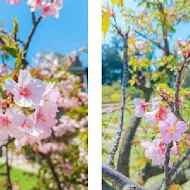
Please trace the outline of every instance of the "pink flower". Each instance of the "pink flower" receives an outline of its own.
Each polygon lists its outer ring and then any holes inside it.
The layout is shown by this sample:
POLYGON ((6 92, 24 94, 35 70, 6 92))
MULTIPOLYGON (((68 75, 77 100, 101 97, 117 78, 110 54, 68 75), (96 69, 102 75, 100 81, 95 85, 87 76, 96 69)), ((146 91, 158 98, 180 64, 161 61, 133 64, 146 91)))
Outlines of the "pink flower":
POLYGON ((31 136, 35 138, 39 138, 40 134, 40 133, 35 126, 35 119, 34 115, 30 115, 26 117, 25 121, 22 126, 23 132, 24 130, 25 135, 31 136))
POLYGON ((147 108, 148 104, 148 103, 141 100, 137 98, 135 98, 134 101, 135 107, 136 105, 135 112, 135 116, 137 117, 141 117, 145 115, 145 112, 147 108))
POLYGON ((146 149, 145 152, 145 156, 150 159, 151 159, 153 163, 160 165, 164 163, 165 159, 165 146, 163 142, 157 139, 154 139, 153 142, 144 141, 140 144, 146 149))
POLYGON ((46 3, 42 4, 42 17, 45 18, 49 15, 54 16, 56 18, 60 17, 59 16, 59 11, 62 7, 62 0, 54 0, 54 1, 50 3, 46 3))
POLYGON ((31 11, 33 12, 42 7, 43 0, 28 0, 27 4, 31 7, 31 11))
POLYGON ((136 43, 135 41, 135 46, 139 52, 141 54, 147 53, 146 52, 146 48, 147 44, 145 42, 141 41, 137 41, 136 43))
POLYGON ((7 3, 12 4, 19 4, 21 0, 7 0, 7 3))
POLYGON ((9 135, 18 139, 21 139, 23 136, 22 128, 21 127, 25 120, 25 116, 21 110, 17 108, 7 108, 5 114, 1 108, 0 111, 0 141, 2 142, 7 139, 9 135))
POLYGON ((54 88, 55 84, 53 83, 47 83, 46 85, 46 89, 44 93, 42 98, 44 102, 48 102, 56 104, 59 102, 60 98, 60 94, 58 90, 54 88))
POLYGON ((32 78, 30 72, 26 70, 20 70, 20 74, 18 79, 18 83, 17 83, 12 79, 10 79, 10 78, 5 81, 5 86, 7 90, 11 92, 14 96, 14 98, 13 98, 16 104, 22 107, 29 107, 37 105, 39 105, 40 102, 43 94, 45 90, 45 85, 41 80, 35 79, 32 78))
POLYGON ((50 142, 49 143, 45 143, 40 145, 39 144, 38 151, 44 154, 46 154, 50 152, 62 151, 62 153, 65 149, 66 151, 66 147, 64 143, 50 142))
POLYGON ((35 112, 35 122, 36 120, 35 126, 40 133, 42 138, 46 138, 50 136, 52 131, 51 128, 55 125, 57 121, 55 117, 56 117, 56 113, 58 112, 57 106, 55 104, 49 103, 45 103, 44 105, 38 108, 35 112))
POLYGON ((162 138, 165 144, 166 142, 167 144, 173 141, 179 141, 181 138, 181 133, 182 133, 186 130, 187 126, 185 122, 181 121, 177 121, 176 116, 175 118, 174 114, 170 113, 169 115, 168 113, 167 119, 165 121, 161 121, 159 124, 159 128, 162 133, 162 138))
POLYGON ((157 122, 166 120, 167 116, 169 112, 168 108, 165 106, 161 106, 160 108, 159 103, 157 104, 158 103, 153 103, 152 110, 152 112, 148 112, 145 114, 146 118, 146 120, 148 123, 152 123, 154 126, 157 122))
POLYGON ((61 123, 58 125, 53 127, 53 128, 55 135, 55 136, 59 137, 64 135, 65 134, 69 132, 74 132, 76 128, 77 126, 78 128, 78 124, 76 120, 69 118, 71 117, 66 116, 62 116, 59 121, 61 123))

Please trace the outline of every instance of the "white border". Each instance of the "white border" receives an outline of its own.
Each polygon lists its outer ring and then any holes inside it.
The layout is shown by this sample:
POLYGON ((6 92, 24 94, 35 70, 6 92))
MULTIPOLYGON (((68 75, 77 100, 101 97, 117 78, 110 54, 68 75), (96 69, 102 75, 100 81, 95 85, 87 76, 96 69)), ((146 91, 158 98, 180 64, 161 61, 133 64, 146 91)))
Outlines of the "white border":
POLYGON ((101 145, 102 141, 101 128, 101 88, 102 90, 101 81, 102 76, 101 67, 101 46, 102 42, 101 23, 101 0, 88 0, 88 53, 88 69, 89 67, 88 76, 88 88, 89 96, 88 94, 89 102, 89 108, 88 112, 89 116, 88 129, 89 133, 88 138, 88 145, 89 149, 88 158, 88 184, 89 182, 88 190, 102 190, 101 183, 101 178, 102 154, 101 145))

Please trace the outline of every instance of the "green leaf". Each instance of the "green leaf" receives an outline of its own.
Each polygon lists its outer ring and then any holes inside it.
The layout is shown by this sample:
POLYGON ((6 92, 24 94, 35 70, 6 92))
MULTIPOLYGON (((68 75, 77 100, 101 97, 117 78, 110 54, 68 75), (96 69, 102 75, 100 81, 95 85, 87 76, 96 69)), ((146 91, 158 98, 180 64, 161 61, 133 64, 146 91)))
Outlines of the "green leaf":
POLYGON ((2 50, 6 51, 8 53, 13 57, 17 57, 19 52, 19 49, 16 47, 12 45, 6 45, 2 47, 2 50))
POLYGON ((18 23, 17 19, 15 18, 14 17, 13 26, 13 35, 17 35, 19 26, 18 23))
POLYGON ((111 2, 113 5, 116 4, 120 6, 124 5, 123 4, 123 0, 111 0, 111 2))
POLYGON ((158 87, 158 91, 159 89, 163 91, 164 91, 172 96, 174 96, 174 90, 169 87, 168 86, 168 85, 164 83, 165 84, 159 84, 158 87))
POLYGON ((13 74, 9 74, 7 75, 6 75, 1 78, 1 82, 4 83, 8 78, 12 78, 13 76, 13 74))
POLYGON ((104 39, 109 29, 110 25, 110 14, 107 12, 103 12, 102 17, 102 31, 104 35, 104 39))

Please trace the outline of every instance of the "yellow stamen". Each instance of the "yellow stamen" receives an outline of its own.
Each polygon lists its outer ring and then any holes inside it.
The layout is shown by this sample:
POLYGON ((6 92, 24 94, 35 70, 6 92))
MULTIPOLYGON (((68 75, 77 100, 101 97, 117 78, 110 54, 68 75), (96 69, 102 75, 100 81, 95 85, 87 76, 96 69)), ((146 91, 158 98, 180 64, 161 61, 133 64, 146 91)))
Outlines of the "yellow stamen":
POLYGON ((175 133, 175 126, 173 126, 169 127, 169 130, 168 130, 171 134, 175 133))

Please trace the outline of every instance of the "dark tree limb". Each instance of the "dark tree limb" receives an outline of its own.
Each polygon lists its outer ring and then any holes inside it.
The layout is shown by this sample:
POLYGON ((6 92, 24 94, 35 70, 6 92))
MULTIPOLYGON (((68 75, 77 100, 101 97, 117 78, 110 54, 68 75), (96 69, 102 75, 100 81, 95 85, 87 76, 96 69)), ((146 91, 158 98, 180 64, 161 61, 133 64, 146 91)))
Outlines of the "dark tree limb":
POLYGON ((168 190, 169 184, 170 181, 168 180, 170 179, 169 176, 169 167, 170 155, 171 149, 173 145, 173 142, 169 143, 171 144, 166 145, 165 159, 164 166, 164 178, 161 190, 168 190))
POLYGON ((160 12, 162 16, 162 33, 164 41, 164 51, 166 56, 170 55, 169 47, 168 42, 168 32, 166 20, 166 17, 163 5, 160 1, 158 4, 159 13, 160 12))
POLYGON ((133 190, 131 189, 140 190, 145 190, 144 188, 130 179, 118 172, 108 166, 103 166, 102 169, 102 174, 104 179, 110 182, 120 189, 121 190, 133 190))
MULTIPOLYGON (((141 118, 137 117, 134 114, 131 118, 130 123, 127 130, 125 132, 122 138, 122 143, 119 156, 117 167, 117 171, 121 172, 122 174, 127 176, 128 178, 129 176, 129 164, 131 150, 132 146, 132 142, 136 133, 136 131, 141 121, 141 118)), ((152 93, 152 89, 150 88, 149 90, 147 87, 145 92, 144 90, 144 95, 147 102, 149 100, 152 93)))
POLYGON ((5 146, 6 150, 5 155, 6 153, 5 157, 6 155, 6 160, 5 164, 6 166, 6 170, 7 184, 7 190, 12 190, 12 184, 10 174, 10 168, 8 154, 8 144, 5 146))
POLYGON ((57 186, 57 190, 62 190, 61 183, 59 179, 59 177, 56 171, 55 172, 55 167, 53 163, 52 162, 50 155, 44 155, 44 158, 45 156, 48 164, 48 165, 50 168, 52 174, 57 186))
POLYGON ((149 162, 148 162, 143 169, 139 172, 138 176, 142 179, 144 183, 151 177, 156 176, 163 173, 164 169, 164 168, 163 166, 159 166, 155 165, 157 166, 151 166, 153 165, 149 162))
POLYGON ((23 56, 22 63, 22 68, 25 69, 28 63, 26 60, 27 53, 31 42, 32 40, 32 38, 37 28, 37 27, 39 24, 42 18, 41 16, 38 17, 36 21, 35 15, 33 12, 32 15, 33 26, 31 31, 25 44, 24 45, 24 50, 25 52, 23 56))
MULTIPOLYGON (((116 153, 118 149, 119 143, 120 141, 123 128, 124 114, 125 109, 126 93, 126 87, 128 76, 128 33, 127 31, 124 35, 121 31, 116 25, 115 27, 117 31, 120 35, 123 40, 124 46, 124 52, 123 69, 122 86, 122 96, 121 105, 120 122, 116 134, 112 148, 108 156, 107 162, 107 166, 108 165, 114 168, 114 158, 116 153)), ((116 21, 115 22, 116 24, 116 21)))
POLYGON ((159 42, 152 40, 154 39, 149 39, 148 36, 147 36, 136 30, 135 29, 135 33, 144 38, 160 49, 164 50, 164 49, 159 42))
MULTIPOLYGON (((186 167, 183 167, 181 168, 175 173, 171 179, 170 184, 177 184, 181 185, 185 183, 190 180, 190 168, 186 167)), ((160 181, 154 186, 153 190, 160 190, 162 183, 162 181, 160 181)))
POLYGON ((171 178, 177 170, 185 160, 186 159, 187 159, 190 154, 190 148, 188 148, 185 152, 177 161, 172 167, 169 172, 169 177, 171 178))

